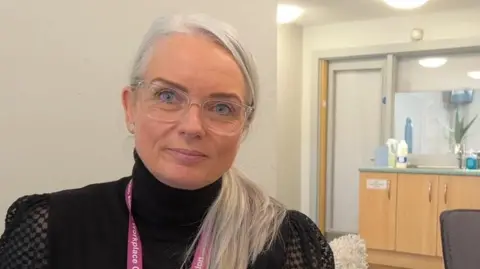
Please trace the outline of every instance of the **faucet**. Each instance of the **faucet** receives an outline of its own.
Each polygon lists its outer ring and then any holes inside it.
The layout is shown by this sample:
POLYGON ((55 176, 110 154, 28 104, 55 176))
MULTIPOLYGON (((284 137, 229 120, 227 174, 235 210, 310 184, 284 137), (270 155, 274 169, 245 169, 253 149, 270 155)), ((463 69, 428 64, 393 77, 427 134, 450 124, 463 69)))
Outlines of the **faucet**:
POLYGON ((454 152, 458 161, 458 167, 459 169, 463 169, 464 167, 464 163, 465 149, 465 145, 463 144, 456 144, 454 150, 454 152))

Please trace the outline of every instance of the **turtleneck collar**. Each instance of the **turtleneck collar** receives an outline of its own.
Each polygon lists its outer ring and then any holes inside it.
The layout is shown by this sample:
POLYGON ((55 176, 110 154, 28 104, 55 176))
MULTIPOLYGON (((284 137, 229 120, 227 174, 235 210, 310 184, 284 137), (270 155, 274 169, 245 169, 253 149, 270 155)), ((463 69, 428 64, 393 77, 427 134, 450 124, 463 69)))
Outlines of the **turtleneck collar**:
POLYGON ((133 179, 133 197, 132 206, 135 215, 144 221, 167 228, 172 226, 172 228, 181 226, 198 227, 210 206, 214 201, 218 195, 221 188, 222 180, 220 179, 207 186, 197 190, 184 190, 171 187, 161 182, 154 177, 145 166, 143 162, 135 151, 134 153, 135 163, 132 173, 133 179))

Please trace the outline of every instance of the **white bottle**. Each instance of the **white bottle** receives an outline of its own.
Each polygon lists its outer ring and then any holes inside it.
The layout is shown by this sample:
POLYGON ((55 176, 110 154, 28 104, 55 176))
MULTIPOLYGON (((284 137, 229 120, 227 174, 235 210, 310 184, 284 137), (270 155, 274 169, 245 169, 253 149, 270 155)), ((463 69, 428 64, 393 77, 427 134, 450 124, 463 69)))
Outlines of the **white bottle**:
POLYGON ((399 144, 397 146, 397 157, 396 168, 407 168, 407 163, 408 149, 408 145, 405 140, 401 140, 399 144))

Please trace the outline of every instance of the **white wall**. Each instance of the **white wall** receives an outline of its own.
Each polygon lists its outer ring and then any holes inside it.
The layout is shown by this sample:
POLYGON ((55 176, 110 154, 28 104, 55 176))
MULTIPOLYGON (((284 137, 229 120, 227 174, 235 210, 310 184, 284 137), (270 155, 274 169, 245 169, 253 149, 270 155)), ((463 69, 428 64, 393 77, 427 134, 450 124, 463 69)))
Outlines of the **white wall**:
POLYGON ((315 215, 315 198, 311 191, 315 186, 316 177, 312 170, 315 161, 312 152, 312 143, 317 133, 315 124, 317 120, 311 115, 318 115, 314 100, 317 96, 314 84, 315 77, 313 77, 315 70, 311 69, 315 60, 313 56, 314 52, 333 49, 356 47, 362 47, 410 42, 410 31, 414 28, 423 28, 425 32, 424 40, 459 39, 480 36, 480 16, 478 16, 480 9, 469 9, 451 12, 447 12, 429 15, 382 19, 342 23, 323 26, 313 26, 304 28, 303 37, 303 70, 302 127, 302 211, 308 212, 311 217, 315 215))
MULTIPOLYGON (((130 173, 132 164, 132 142, 124 128, 120 97, 121 88, 126 84, 130 64, 142 36, 154 18, 162 14, 174 12, 205 12, 231 23, 236 27, 256 57, 261 77, 261 87, 258 118, 243 146, 238 161, 240 167, 272 195, 277 195, 276 111, 276 26, 275 22, 276 0, 257 1, 253 0, 240 1, 226 0, 196 1, 179 0, 175 1, 112 1, 96 1, 90 0, 76 1, 47 0, 43 1, 0 1, 0 108, 0 217, 15 199, 26 194, 47 192, 99 182, 115 180, 130 173)), ((0 221, 0 231, 3 231, 3 221, 0 221)))
POLYGON ((300 210, 300 190, 301 180, 300 169, 301 165, 300 161, 301 111, 302 81, 302 27, 292 24, 278 25, 277 38, 277 75, 278 91, 277 96, 278 146, 278 181, 278 199, 292 209, 300 210))

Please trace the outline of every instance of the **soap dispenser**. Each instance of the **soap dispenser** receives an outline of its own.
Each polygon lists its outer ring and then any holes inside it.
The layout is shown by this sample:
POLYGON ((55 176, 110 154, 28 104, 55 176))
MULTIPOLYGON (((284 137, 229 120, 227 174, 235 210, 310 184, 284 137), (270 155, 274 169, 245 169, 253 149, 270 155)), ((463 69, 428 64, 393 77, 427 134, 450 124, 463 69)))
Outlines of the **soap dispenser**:
POLYGON ((391 168, 395 168, 396 166, 396 157, 398 141, 395 139, 391 138, 387 140, 386 144, 388 148, 388 167, 391 168))

